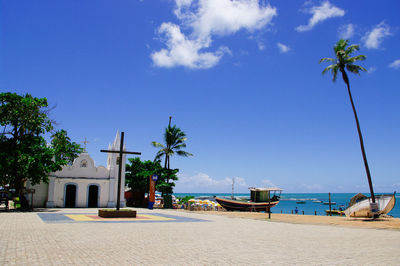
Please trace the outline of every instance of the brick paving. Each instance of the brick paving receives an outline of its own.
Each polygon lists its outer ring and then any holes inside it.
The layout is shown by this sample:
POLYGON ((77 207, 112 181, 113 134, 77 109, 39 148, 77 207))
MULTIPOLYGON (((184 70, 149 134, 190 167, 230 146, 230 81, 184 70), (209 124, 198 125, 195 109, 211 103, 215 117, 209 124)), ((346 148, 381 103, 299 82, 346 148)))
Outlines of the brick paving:
MULTIPOLYGON (((400 231, 351 228, 332 226, 290 224, 185 212, 178 212, 174 210, 154 210, 152 213, 199 219, 207 222, 192 222, 188 220, 183 222, 131 223, 63 222, 49 223, 42 220, 36 212, 19 213, 15 212, 0 212, 0 265, 273 265, 398 265, 400 261, 400 231)), ((96 213, 96 209, 52 209, 45 213, 96 213)), ((151 212, 145 209, 138 209, 138 214, 151 212)))

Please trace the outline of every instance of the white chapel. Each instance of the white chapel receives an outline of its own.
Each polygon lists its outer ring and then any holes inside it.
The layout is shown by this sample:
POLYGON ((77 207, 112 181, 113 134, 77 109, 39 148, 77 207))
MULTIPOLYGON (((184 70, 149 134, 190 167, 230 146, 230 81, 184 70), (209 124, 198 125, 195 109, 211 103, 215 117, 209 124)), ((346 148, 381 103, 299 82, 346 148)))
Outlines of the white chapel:
MULTIPOLYGON (((27 197, 29 201, 33 200, 33 207, 59 207, 72 208, 77 207, 81 208, 92 207, 107 207, 111 208, 116 206, 117 200, 119 157, 119 153, 108 153, 107 163, 107 167, 95 165, 93 160, 85 150, 74 160, 72 165, 63 166, 61 170, 50 174, 48 184, 44 183, 38 185, 27 187, 34 189, 33 198, 27 197)), ((125 166, 126 156, 123 154, 122 163, 120 201, 120 206, 125 207, 124 189, 125 185, 125 166)), ((120 136, 118 131, 114 141, 107 149, 116 151, 120 149, 120 136)))

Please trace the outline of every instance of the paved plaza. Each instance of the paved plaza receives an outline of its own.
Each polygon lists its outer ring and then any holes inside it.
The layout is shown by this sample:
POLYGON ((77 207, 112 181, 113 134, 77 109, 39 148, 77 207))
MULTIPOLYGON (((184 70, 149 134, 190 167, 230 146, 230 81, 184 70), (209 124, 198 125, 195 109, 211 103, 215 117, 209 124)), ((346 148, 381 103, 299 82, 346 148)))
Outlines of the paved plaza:
POLYGON ((20 213, 16 212, 0 212, 0 265, 216 265, 398 265, 400 261, 400 231, 353 228, 333 226, 295 224, 203 214, 172 210, 156 210, 138 209, 138 221, 103 221, 96 218, 97 209, 50 209, 39 212, 20 213))

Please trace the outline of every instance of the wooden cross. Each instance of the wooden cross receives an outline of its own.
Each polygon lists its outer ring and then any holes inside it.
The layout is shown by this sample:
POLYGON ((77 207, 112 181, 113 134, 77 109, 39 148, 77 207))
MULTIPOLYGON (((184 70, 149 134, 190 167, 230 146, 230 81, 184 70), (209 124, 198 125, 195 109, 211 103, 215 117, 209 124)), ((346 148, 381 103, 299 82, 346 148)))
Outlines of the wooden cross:
POLYGON ((120 202, 121 186, 121 182, 122 164, 122 158, 123 154, 130 154, 141 155, 141 152, 131 152, 125 151, 123 150, 124 138, 124 132, 121 132, 120 146, 120 150, 119 151, 111 150, 100 150, 101 152, 114 153, 118 153, 119 155, 119 164, 118 181, 118 185, 117 202, 116 209, 119 210, 120 208, 120 202))
POLYGON ((84 152, 88 152, 86 150, 86 144, 90 142, 86 140, 88 139, 85 137, 85 140, 81 143, 84 143, 84 152))

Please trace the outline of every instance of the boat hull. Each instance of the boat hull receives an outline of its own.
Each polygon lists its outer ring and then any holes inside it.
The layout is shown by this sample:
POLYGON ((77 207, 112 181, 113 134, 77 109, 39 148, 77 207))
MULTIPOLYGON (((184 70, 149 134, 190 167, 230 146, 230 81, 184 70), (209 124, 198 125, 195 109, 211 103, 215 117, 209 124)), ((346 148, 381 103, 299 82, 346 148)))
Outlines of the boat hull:
POLYGON ((234 200, 225 199, 216 197, 215 200, 224 208, 229 211, 244 211, 253 212, 268 211, 279 203, 279 201, 263 202, 246 202, 234 200))
POLYGON ((326 210, 325 213, 326 211, 326 215, 331 215, 329 214, 334 215, 341 215, 339 216, 345 215, 345 211, 335 210, 326 210))
MULTIPOLYGON (((374 213, 371 212, 370 206, 370 202, 372 202, 371 198, 367 198, 351 206, 345 210, 345 213, 347 217, 363 217, 370 218, 374 217, 374 213)), ((376 196, 376 202, 378 205, 379 210, 378 215, 386 214, 390 212, 393 208, 395 206, 396 200, 394 193, 393 195, 380 195, 376 196)))

